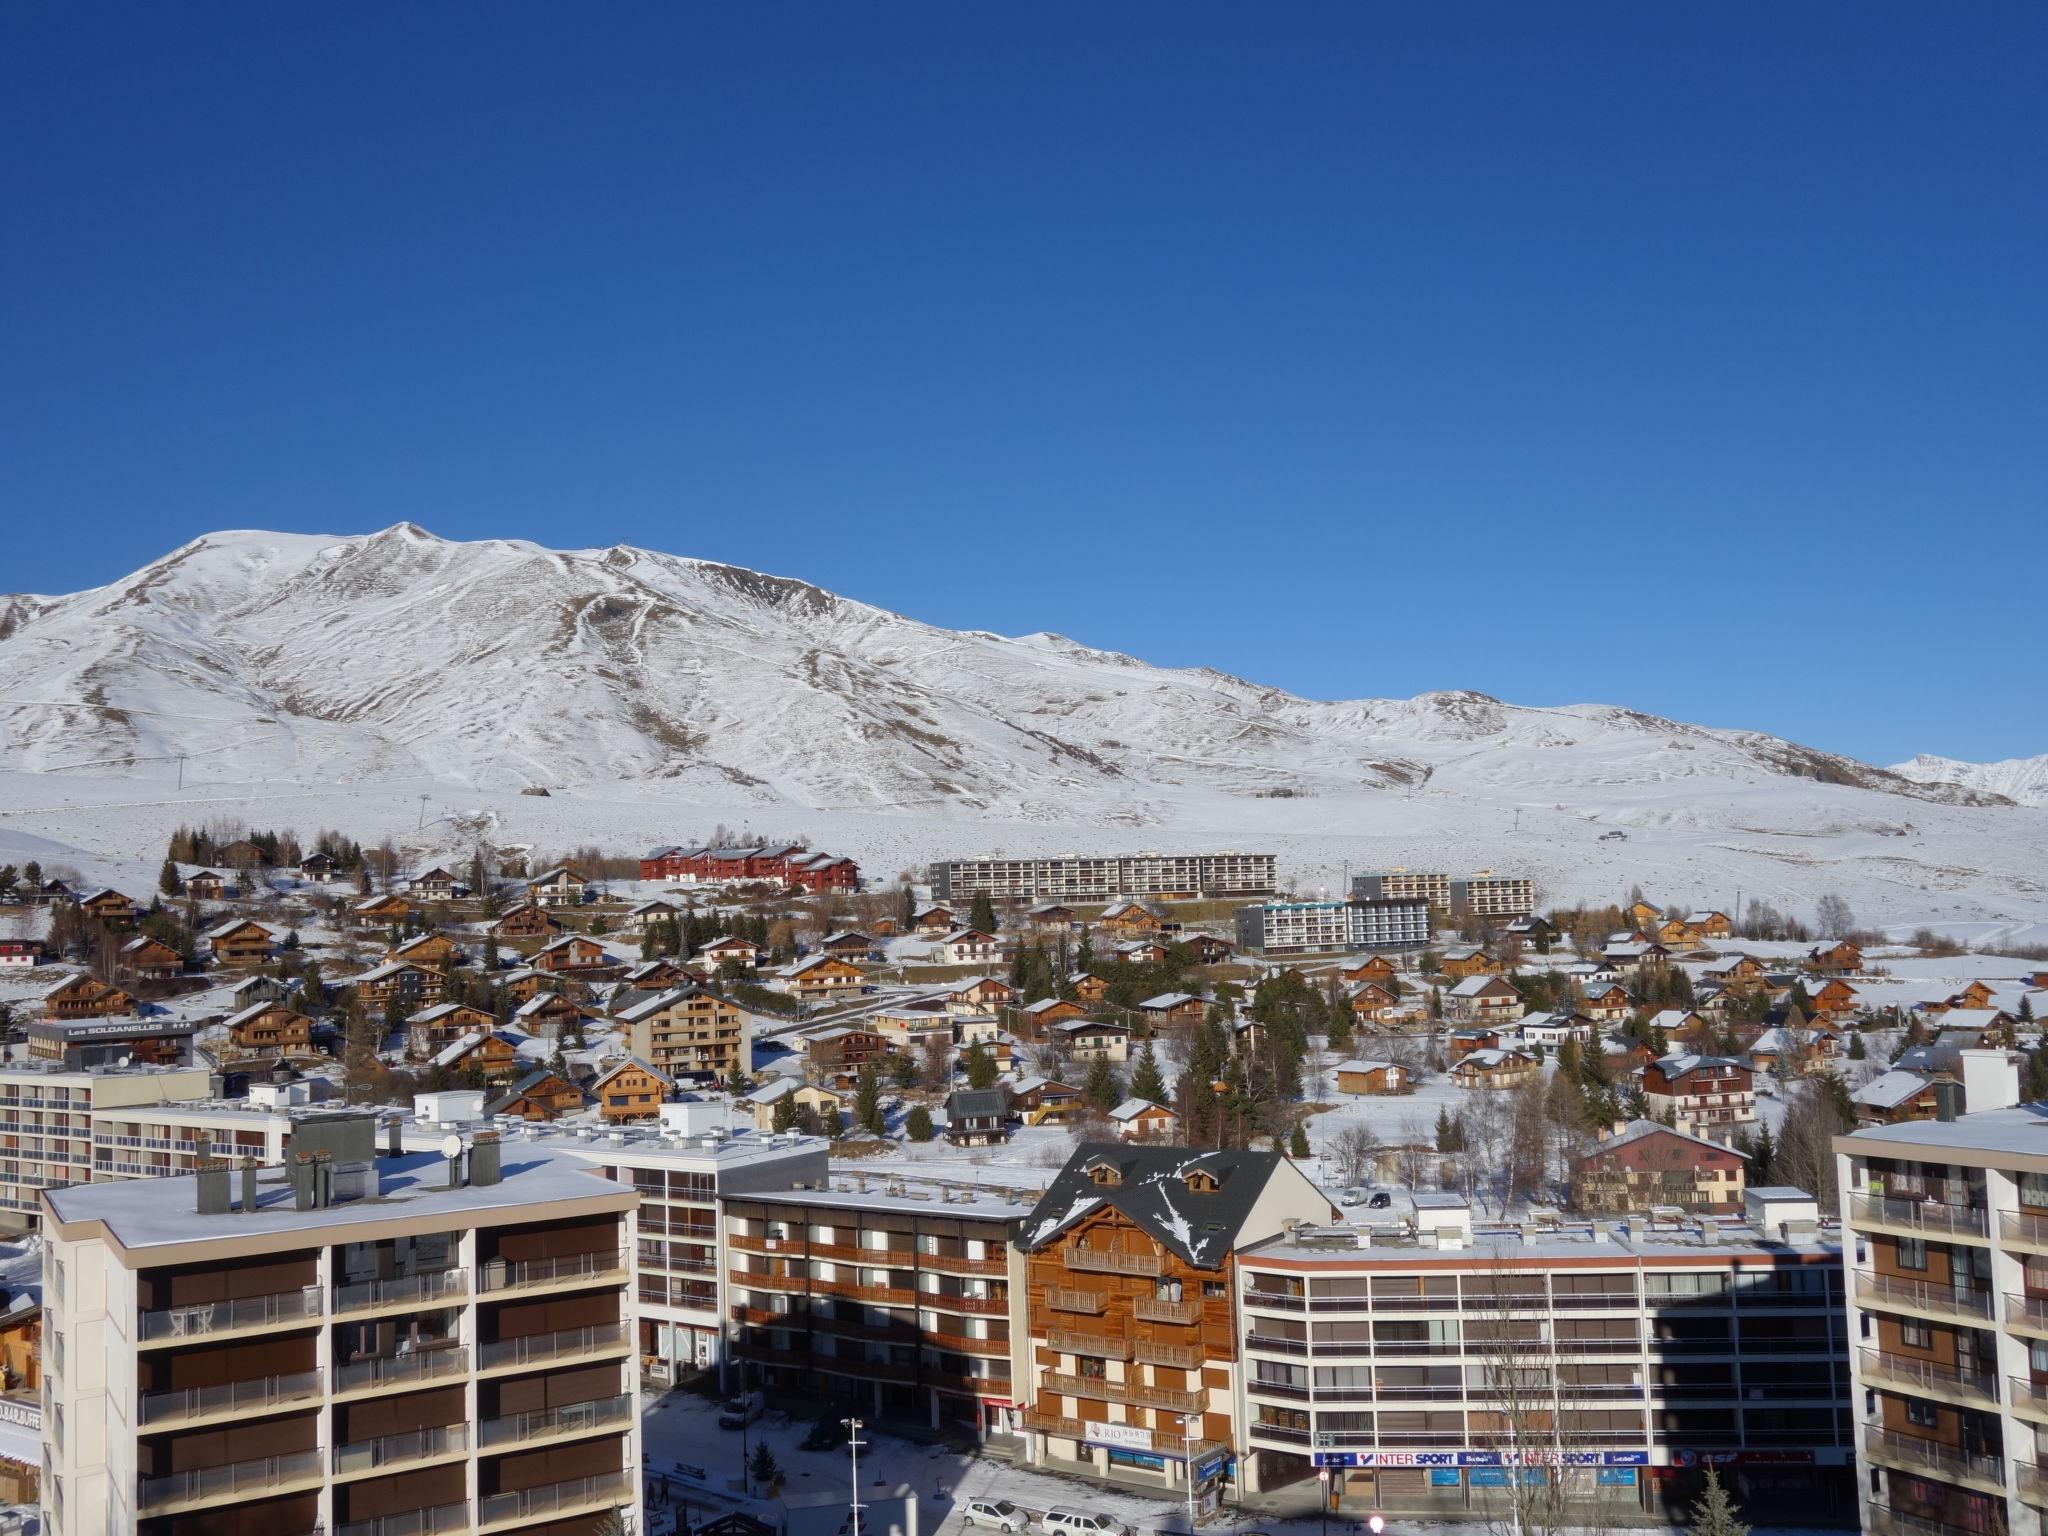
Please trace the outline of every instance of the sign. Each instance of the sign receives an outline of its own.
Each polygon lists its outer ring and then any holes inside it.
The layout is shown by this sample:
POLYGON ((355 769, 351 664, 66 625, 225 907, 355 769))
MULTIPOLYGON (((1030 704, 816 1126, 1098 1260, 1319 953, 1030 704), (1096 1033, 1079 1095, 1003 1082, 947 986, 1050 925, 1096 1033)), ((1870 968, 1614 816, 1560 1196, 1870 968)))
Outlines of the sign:
POLYGON ((1752 1465, 1800 1466, 1813 1464, 1814 1459, 1812 1451, 1779 1451, 1763 1450, 1741 1451, 1707 1451, 1677 1450, 1672 1455, 1673 1464, 1680 1467, 1718 1467, 1752 1465))
POLYGON ((1109 1449, 1108 1458, 1111 1463, 1117 1465, 1127 1465, 1154 1470, 1163 1470, 1165 1466, 1165 1458, 1155 1454, 1114 1449, 1109 1449))
POLYGON ((1596 1474, 1597 1484, 1601 1486, 1634 1486, 1637 1480, 1636 1468, 1628 1467, 1602 1467, 1596 1474))
POLYGON ((1217 1450, 1196 1463, 1194 1474, 1197 1483, 1224 1474, 1230 1462, 1230 1456, 1227 1450, 1217 1450))
POLYGON ((40 1430, 43 1422, 42 1408, 39 1402, 0 1398, 0 1421, 20 1425, 33 1430, 40 1430))
POLYGON ((1361 1455, 1370 1453, 1342 1452, 1313 1452, 1311 1461, 1318 1467, 1332 1467, 1349 1468, 1370 1464, 1361 1460, 1361 1455))
POLYGON ((1460 1486, 1462 1474, 1456 1469, 1432 1468, 1429 1474, 1429 1483, 1431 1487, 1442 1487, 1455 1488, 1460 1486))
POLYGON ((1147 1427, 1107 1423, 1088 1423, 1085 1437, 1087 1441, 1113 1447, 1141 1451, 1153 1450, 1152 1431, 1147 1427))
MULTIPOLYGON (((1596 1451, 1563 1451, 1539 1449, 1511 1451, 1469 1449, 1419 1452, 1381 1450, 1339 1451, 1315 1451, 1310 1459, 1315 1467, 1454 1468, 1498 1468, 1506 1466, 1643 1467, 1650 1463, 1647 1450, 1596 1451)), ((1680 1457, 1702 1454, 1801 1464, 1811 1463, 1811 1452, 1680 1453, 1680 1457)))

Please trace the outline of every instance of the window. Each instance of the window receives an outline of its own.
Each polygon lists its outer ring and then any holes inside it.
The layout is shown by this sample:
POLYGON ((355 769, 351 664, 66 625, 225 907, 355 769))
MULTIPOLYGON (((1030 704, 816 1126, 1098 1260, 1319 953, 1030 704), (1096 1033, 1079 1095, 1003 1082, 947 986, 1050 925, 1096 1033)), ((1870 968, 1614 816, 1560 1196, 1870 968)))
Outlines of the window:
POLYGON ((1900 1338, 1902 1345, 1912 1348, 1925 1349, 1932 1349, 1932 1327, 1926 1323, 1901 1320, 1900 1326, 1900 1338))
POLYGON ((1928 1266, 1926 1243, 1924 1239, 1910 1238, 1898 1238, 1896 1242, 1896 1261, 1901 1270, 1926 1270, 1928 1266))
POLYGON ((1908 1423, 1919 1427, 1930 1428, 1937 1426, 1939 1415, 1939 1407, 1934 1403, 1908 1397, 1905 1401, 1905 1416, 1908 1423))

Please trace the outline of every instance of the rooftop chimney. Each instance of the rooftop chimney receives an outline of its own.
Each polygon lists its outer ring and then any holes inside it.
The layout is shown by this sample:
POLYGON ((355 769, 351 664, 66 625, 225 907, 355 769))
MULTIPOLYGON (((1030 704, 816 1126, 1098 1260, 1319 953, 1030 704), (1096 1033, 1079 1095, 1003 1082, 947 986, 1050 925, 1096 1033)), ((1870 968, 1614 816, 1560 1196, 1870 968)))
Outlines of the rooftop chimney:
POLYGON ((241 1181, 241 1208, 244 1214, 255 1214, 258 1202, 257 1177, 259 1162, 255 1157, 244 1157, 240 1165, 241 1181))
POLYGON ((495 1186, 501 1182, 501 1142, 495 1132, 479 1132, 472 1141, 469 1157, 470 1184, 479 1187, 495 1186))
POLYGON ((1951 1078, 1936 1079, 1934 1084, 1936 1115, 1938 1121, 1953 1122, 1965 1111, 1963 1084, 1951 1078))
POLYGON ((207 1154, 197 1165, 197 1213, 203 1215, 226 1215, 230 1208, 230 1189, 229 1166, 225 1161, 213 1159, 207 1154))
POLYGON ((386 1148, 385 1155, 389 1158, 399 1158, 402 1154, 402 1116, 393 1113, 385 1122, 386 1132, 386 1148))
POLYGON ((288 1166, 296 1210, 304 1212, 315 1207, 315 1175, 311 1152, 294 1151, 288 1166))

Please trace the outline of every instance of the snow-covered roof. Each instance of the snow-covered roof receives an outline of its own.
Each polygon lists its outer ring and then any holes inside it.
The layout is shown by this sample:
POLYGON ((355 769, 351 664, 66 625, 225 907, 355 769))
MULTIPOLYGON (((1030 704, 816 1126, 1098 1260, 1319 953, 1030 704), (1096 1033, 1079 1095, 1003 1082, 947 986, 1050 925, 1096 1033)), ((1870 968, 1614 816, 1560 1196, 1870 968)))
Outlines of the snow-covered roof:
POLYGON ((1894 1068, 1885 1072, 1851 1093, 1852 1102, 1880 1109, 1893 1109, 1909 1101, 1930 1086, 1930 1079, 1915 1071, 1894 1068))
POLYGON ((1333 1070, 1337 1073, 1369 1073, 1385 1071, 1400 1071, 1398 1065, 1389 1061, 1365 1058, 1351 1058, 1336 1064, 1333 1070))
POLYGON ((1456 997, 1466 997, 1480 995, 1489 991, 1505 988, 1512 992, 1512 987, 1501 978, 1489 975, 1479 975, 1462 979, 1451 989, 1448 995, 1456 997))
POLYGON ((1203 1269, 1219 1269, 1236 1244, 1239 1231, 1284 1161, 1276 1153, 1243 1151, 1198 1152, 1183 1148, 1155 1148, 1120 1142, 1082 1143, 1026 1219, 1017 1238, 1026 1251, 1040 1249, 1077 1222, 1106 1205, 1116 1209, 1181 1258, 1203 1269), (1217 1187, 1200 1192, 1188 1188, 1188 1178, 1197 1171, 1207 1174, 1217 1187), (1106 1165, 1115 1170, 1114 1182, 1097 1184, 1091 1172, 1106 1165))
POLYGON ((1165 993, 1143 1000, 1137 1005, 1140 1009, 1153 1010, 1166 1010, 1190 1003, 1201 1003, 1201 999, 1195 995, 1177 991, 1165 993))
POLYGON ((1124 1100, 1107 1112, 1111 1120, 1126 1123, 1133 1121, 1148 1113, 1156 1113, 1174 1116, 1174 1110, 1150 1100, 1136 1097, 1124 1100))
POLYGON ((1588 1155, 1598 1155, 1656 1135, 1672 1136, 1705 1148, 1746 1158, 1748 1154, 1735 1151, 1731 1148, 1692 1133, 1676 1129, 1650 1119, 1636 1119, 1629 1122, 1623 1131, 1603 1139, 1590 1149, 1588 1155))

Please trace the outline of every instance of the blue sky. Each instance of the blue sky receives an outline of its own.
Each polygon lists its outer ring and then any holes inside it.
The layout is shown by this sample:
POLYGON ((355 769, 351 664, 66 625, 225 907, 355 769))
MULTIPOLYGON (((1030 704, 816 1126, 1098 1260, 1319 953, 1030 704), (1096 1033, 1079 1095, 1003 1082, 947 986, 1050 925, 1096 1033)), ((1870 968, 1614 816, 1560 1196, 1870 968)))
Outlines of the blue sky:
POLYGON ((1206 664, 1324 698, 1470 687, 1529 704, 1601 699, 1713 724, 1761 727, 1885 762, 1921 749, 1981 758, 2048 751, 2040 593, 2047 501, 2048 11, 2038 5, 1062 5, 16 5, 0 17, 0 590, 63 591, 114 578, 197 533, 227 526, 362 532, 408 517, 445 536, 645 545, 784 572, 948 626, 1063 633, 1169 664, 1206 664))

